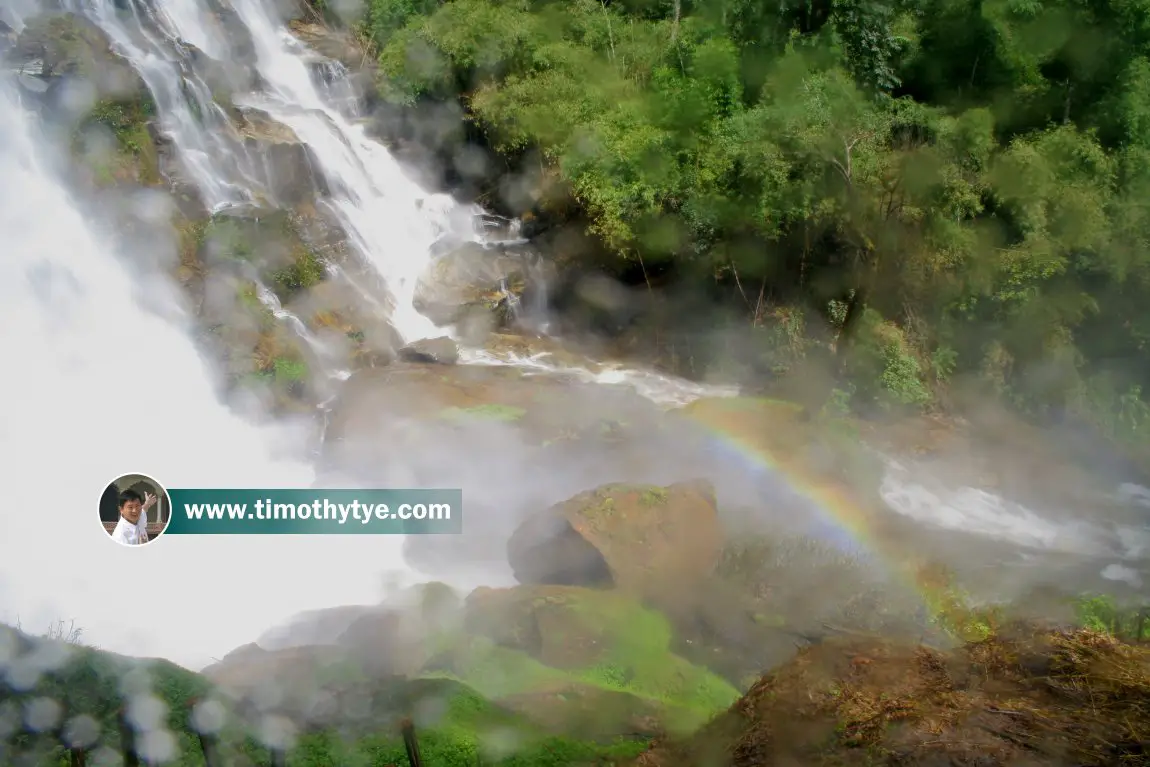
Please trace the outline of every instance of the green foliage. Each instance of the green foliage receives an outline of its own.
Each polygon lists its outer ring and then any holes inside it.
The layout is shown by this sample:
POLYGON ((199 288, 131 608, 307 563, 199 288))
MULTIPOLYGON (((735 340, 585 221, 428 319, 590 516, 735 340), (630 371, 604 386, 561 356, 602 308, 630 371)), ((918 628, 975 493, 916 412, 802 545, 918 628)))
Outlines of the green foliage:
POLYGON ((300 246, 296 250, 291 264, 272 273, 271 279, 281 296, 289 296, 314 286, 321 282, 325 276, 325 271, 323 263, 317 255, 308 248, 300 246))
POLYGON ((1125 641, 1144 641, 1150 639, 1150 607, 1145 606, 1132 608, 1119 606, 1112 596, 1104 595, 1087 595, 1080 598, 1075 604, 1076 617, 1080 625, 1085 628, 1109 634, 1125 641))
MULTIPOLYGON (((176 757, 168 763, 181 767, 202 767, 204 762, 198 739, 190 727, 188 714, 194 701, 213 698, 212 686, 202 677, 162 661, 137 661, 75 645, 52 642, 37 655, 43 666, 60 650, 59 663, 50 663, 32 689, 17 691, 0 684, 0 709, 10 704, 21 706, 41 697, 58 702, 69 717, 84 714, 95 719, 100 728, 97 745, 120 752, 117 712, 127 701, 125 689, 145 690, 166 706, 164 726, 176 737, 176 757)), ((465 686, 431 680, 407 682, 416 703, 432 693, 443 701, 441 713, 418 730, 421 752, 427 763, 436 767, 473 767, 478 764, 500 767, 607 765, 636 756, 647 745, 641 741, 588 742, 542 733, 516 715, 498 708, 465 686)), ((331 765, 372 767, 407 762, 402 742, 391 724, 374 733, 356 735, 332 730, 304 731, 288 754, 288 764, 297 767, 331 765)), ((219 753, 225 764, 268 764, 271 754, 253 736, 257 726, 230 710, 219 743, 219 753)), ((8 738, 6 746, 17 748, 37 764, 69 764, 67 754, 54 736, 19 731, 8 738)), ((409 707, 412 701, 399 701, 400 708, 409 707)))
POLYGON ((308 371, 307 365, 304 361, 287 357, 276 357, 273 363, 272 374, 277 383, 292 384, 306 380, 308 371))
POLYGON ((1119 442, 1146 445, 1145 392, 1150 391, 1150 322, 1141 320, 1150 291, 1150 29, 1144 4, 1058 0, 1046 4, 929 0, 837 0, 823 6, 577 0, 570 3, 498 0, 369 0, 366 29, 378 45, 382 91, 392 100, 460 99, 493 148, 515 159, 538 149, 548 172, 562 181, 622 270, 641 256, 644 267, 667 266, 729 286, 760 328, 763 365, 778 377, 796 370, 814 347, 834 345, 842 358, 838 371, 854 386, 853 405, 907 408, 931 407, 942 388, 961 378, 983 380, 989 391, 1035 416, 1076 413, 1119 442), (742 290, 747 284, 764 286, 769 305, 756 307, 742 290), (817 338, 824 324, 837 334, 833 344, 817 338))
POLYGON ((129 177, 142 183, 151 184, 160 181, 159 161, 156 148, 148 129, 148 122, 155 117, 155 105, 147 96, 126 99, 98 101, 77 126, 75 141, 80 146, 93 128, 101 128, 110 132, 117 142, 115 157, 104 157, 98 154, 90 158, 96 165, 95 170, 103 182, 115 182, 129 177))

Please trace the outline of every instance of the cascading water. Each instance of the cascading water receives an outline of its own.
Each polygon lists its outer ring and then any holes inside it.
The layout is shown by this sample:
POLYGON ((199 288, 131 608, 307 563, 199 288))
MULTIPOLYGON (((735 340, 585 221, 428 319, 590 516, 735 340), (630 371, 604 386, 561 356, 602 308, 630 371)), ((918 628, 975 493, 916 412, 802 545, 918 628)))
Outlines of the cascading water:
POLYGON ((246 104, 260 109, 293 130, 310 149, 331 190, 331 203, 355 247, 382 277, 392 305, 389 321, 401 338, 408 342, 444 332, 414 308, 413 300, 417 280, 430 264, 432 247, 442 236, 472 237, 474 219, 482 211, 477 207, 460 205, 447 195, 429 195, 408 177, 386 148, 369 138, 364 127, 350 123, 336 107, 345 96, 344 84, 334 74, 318 88, 307 64, 307 48, 275 24, 259 0, 236 0, 233 6, 250 31, 256 51, 257 69, 265 85, 264 91, 245 100, 246 104))
POLYGON ((380 596, 380 560, 401 561, 398 541, 375 536, 316 538, 241 536, 230 538, 169 537, 138 549, 126 549, 108 539, 97 518, 98 499, 106 484, 124 473, 143 472, 171 487, 306 487, 314 479, 310 465, 271 454, 270 443, 301 442, 243 423, 222 406, 175 306, 164 318, 143 308, 149 298, 168 297, 165 279, 126 262, 130 247, 91 223, 108 217, 85 215, 49 167, 43 133, 8 79, 0 79, 0 226, 5 245, 0 264, 0 355, 5 363, 5 412, 0 418, 0 462, 10 470, 8 505, 0 526, 0 620, 37 630, 56 620, 73 620, 85 631, 85 642, 125 654, 167 657, 195 668, 260 634, 266 627, 299 611, 341 603, 373 602, 380 596))
POLYGON ((196 70, 189 44, 216 60, 227 60, 228 47, 208 21, 208 13, 197 0, 169 0, 155 4, 139 2, 122 4, 109 0, 68 0, 72 9, 103 29, 116 49, 126 57, 144 80, 156 104, 162 129, 176 147, 183 171, 200 192, 207 207, 212 210, 259 201, 270 196, 255 163, 236 136, 227 117, 196 70))

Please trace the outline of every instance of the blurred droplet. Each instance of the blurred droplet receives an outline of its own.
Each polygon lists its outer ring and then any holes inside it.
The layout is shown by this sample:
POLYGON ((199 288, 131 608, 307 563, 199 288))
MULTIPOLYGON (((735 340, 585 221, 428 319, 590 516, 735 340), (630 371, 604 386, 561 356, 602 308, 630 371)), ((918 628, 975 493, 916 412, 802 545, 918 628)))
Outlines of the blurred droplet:
POLYGON ((108 746, 101 746, 93 751, 90 756, 89 763, 94 767, 122 767, 124 761, 122 755, 117 751, 108 746))
POLYGON ((352 720, 363 719, 367 718, 370 714, 372 709, 372 700, 369 696, 358 691, 354 691, 345 697, 342 703, 342 711, 344 716, 352 720))
POLYGON ((326 720, 335 717, 339 712, 338 702, 334 696, 329 692, 321 690, 314 695, 309 702, 308 709, 308 716, 314 720, 326 720))
POLYGON ((66 643, 51 641, 38 641, 32 646, 31 650, 21 657, 20 660, 31 665, 40 673, 55 671, 62 668, 72 656, 73 648, 66 643))
POLYGON ((79 715, 68 720, 64 727, 63 738, 66 744, 74 748, 88 748, 95 744, 99 737, 101 728, 98 722, 89 715, 79 715))
POLYGON ((146 761, 152 763, 161 763, 173 761, 177 756, 178 744, 174 734, 166 730, 157 730, 144 733, 138 740, 137 745, 141 757, 146 761))
POLYGON ((294 746, 296 734, 296 729, 293 723, 285 717, 277 715, 271 715, 263 718, 259 727, 259 740, 269 748, 286 750, 294 746))
POLYGON ((194 730, 202 734, 214 734, 219 732, 224 726, 226 719, 226 712, 222 703, 216 700, 207 700, 196 704, 192 711, 190 724, 194 730))
POLYGON ((257 710, 266 711, 276 708, 282 703, 284 697, 283 692, 279 686, 273 682, 269 682, 258 687, 251 695, 251 701, 257 710))
POLYGON ((133 211, 139 218, 148 223, 155 224, 168 224, 174 212, 174 205, 169 194, 152 189, 143 189, 135 192, 132 197, 133 211))
POLYGON ((438 722, 442 720, 447 713, 448 707, 447 699, 437 698, 433 697, 419 701, 413 714, 414 721, 431 722, 438 722))
POLYGON ((135 666, 128 669, 120 678, 120 693, 125 699, 130 699, 138 695, 149 695, 152 689, 150 676, 145 668, 141 666, 135 666))
POLYGON ((19 650, 19 646, 17 638, 13 632, 5 626, 0 626, 0 670, 6 669, 13 660, 17 657, 19 650))
POLYGON ((53 729, 60 721, 62 713, 62 707, 56 700, 46 697, 40 697, 27 702, 24 719, 26 727, 35 732, 43 732, 53 729))
POLYGON ((168 712, 168 706, 160 699, 150 694, 136 695, 129 699, 127 715, 128 720, 135 730, 142 732, 163 731, 165 724, 164 720, 168 712))
POLYGON ((514 730, 507 728, 498 728, 481 735, 481 741, 480 745, 481 751, 485 757, 494 761, 502 761, 515 753, 522 745, 520 736, 514 730))
POLYGON ((85 82, 83 78, 74 78, 67 78, 59 92, 58 100, 61 110, 73 117, 74 119, 78 119, 88 114, 96 103, 98 95, 91 83, 85 82))
POLYGON ((12 701, 6 701, 0 704, 0 741, 5 740, 19 730, 22 718, 18 707, 16 703, 12 701))
POLYGON ((5 676, 6 685, 15 692, 22 692, 30 690, 37 685, 42 674, 33 664, 25 662, 23 658, 18 658, 10 665, 5 676))

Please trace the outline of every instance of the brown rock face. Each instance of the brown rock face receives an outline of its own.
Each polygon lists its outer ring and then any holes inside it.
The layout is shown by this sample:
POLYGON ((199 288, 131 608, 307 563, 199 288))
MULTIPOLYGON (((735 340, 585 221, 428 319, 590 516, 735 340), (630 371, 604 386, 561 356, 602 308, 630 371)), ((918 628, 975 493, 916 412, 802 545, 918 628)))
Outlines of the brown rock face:
POLYGON ((527 519, 514 533, 508 545, 509 560, 517 578, 523 583, 597 585, 613 584, 626 591, 652 597, 673 592, 678 585, 699 580, 712 571, 722 545, 722 533, 717 514, 714 489, 708 481, 690 481, 663 487, 635 485, 609 485, 581 494, 527 519))

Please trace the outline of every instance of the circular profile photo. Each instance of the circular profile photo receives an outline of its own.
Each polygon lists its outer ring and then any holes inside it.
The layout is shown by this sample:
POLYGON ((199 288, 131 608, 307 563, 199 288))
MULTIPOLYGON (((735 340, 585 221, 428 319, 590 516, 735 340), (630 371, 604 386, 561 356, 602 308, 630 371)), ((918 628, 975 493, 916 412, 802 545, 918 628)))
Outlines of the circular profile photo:
POLYGON ((139 474, 124 474, 105 487, 99 503, 100 520, 106 533, 113 541, 126 546, 135 546, 148 544, 163 534, 170 520, 171 507, 169 495, 163 486, 151 477, 139 474))

